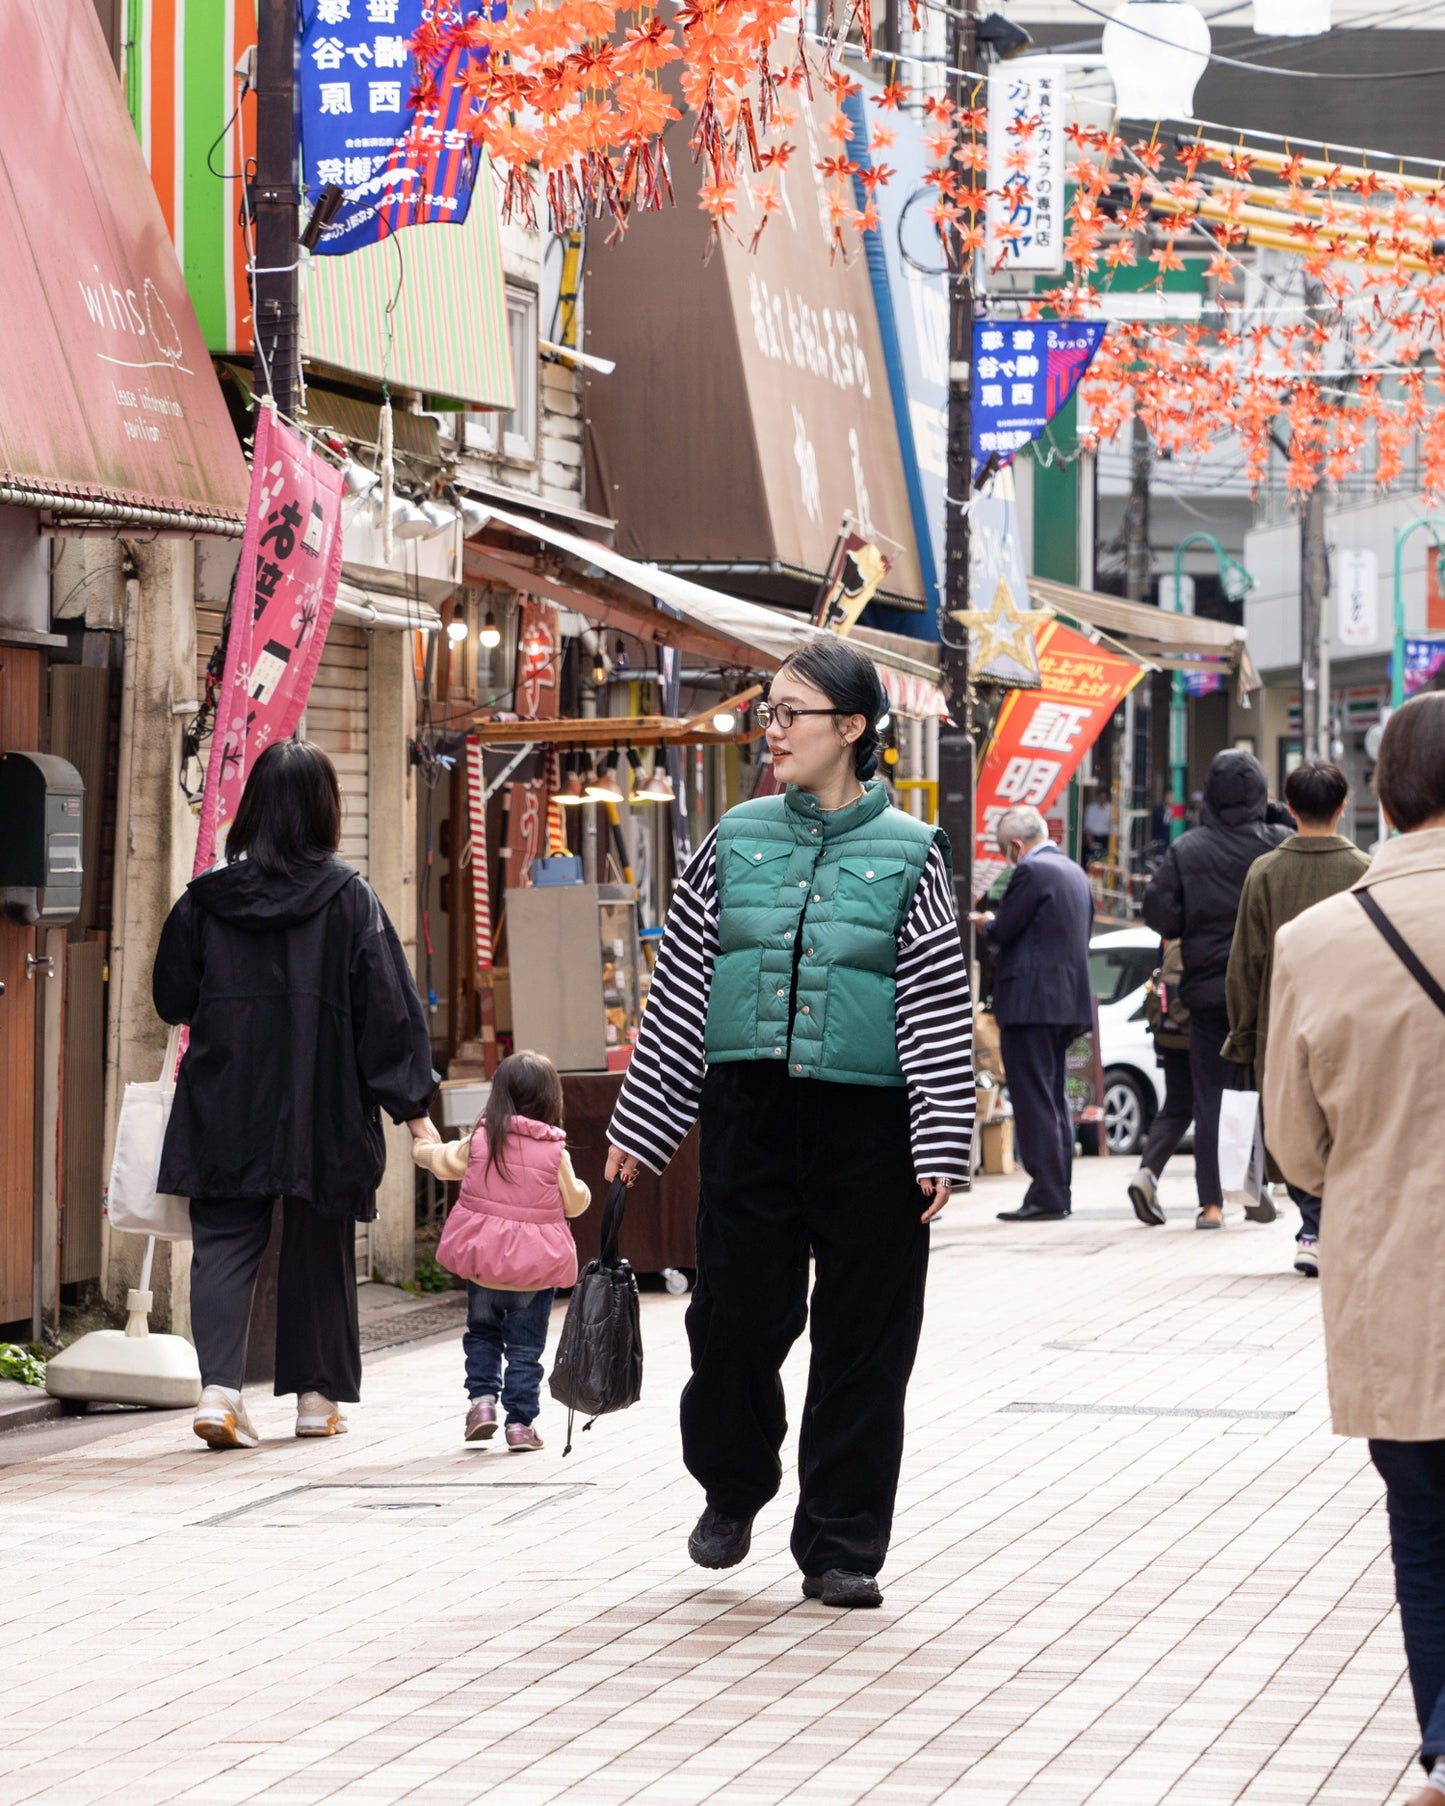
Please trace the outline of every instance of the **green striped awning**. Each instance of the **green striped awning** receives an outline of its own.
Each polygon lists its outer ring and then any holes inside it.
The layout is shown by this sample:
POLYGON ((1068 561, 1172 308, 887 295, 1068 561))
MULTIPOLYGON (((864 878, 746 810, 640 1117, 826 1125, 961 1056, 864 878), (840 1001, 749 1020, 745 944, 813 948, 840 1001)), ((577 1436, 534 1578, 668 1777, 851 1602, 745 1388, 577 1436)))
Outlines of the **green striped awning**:
POLYGON ((484 159, 466 223, 410 226, 383 242, 345 255, 307 257, 302 270, 302 354, 311 361, 435 396, 488 408, 510 409, 514 404, 505 286, 493 180, 484 159), (396 305, 389 323, 386 310, 395 295, 396 305))

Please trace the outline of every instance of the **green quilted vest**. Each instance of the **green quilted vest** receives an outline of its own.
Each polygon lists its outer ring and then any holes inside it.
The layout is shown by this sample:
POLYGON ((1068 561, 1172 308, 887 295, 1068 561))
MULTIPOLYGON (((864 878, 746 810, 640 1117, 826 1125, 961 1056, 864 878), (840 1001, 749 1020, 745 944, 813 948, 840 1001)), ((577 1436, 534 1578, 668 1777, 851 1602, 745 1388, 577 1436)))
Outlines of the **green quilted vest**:
POLYGON ((791 1075, 839 1082, 901 1087, 905 1082, 898 1059, 894 1001, 897 939, 934 843, 950 858, 946 835, 889 806, 885 786, 875 778, 855 805, 825 814, 812 794, 790 787, 785 795, 757 799, 730 809, 719 824, 716 861, 720 911, 720 948, 710 992, 705 1041, 708 1062, 767 1060, 786 1062, 791 1075))

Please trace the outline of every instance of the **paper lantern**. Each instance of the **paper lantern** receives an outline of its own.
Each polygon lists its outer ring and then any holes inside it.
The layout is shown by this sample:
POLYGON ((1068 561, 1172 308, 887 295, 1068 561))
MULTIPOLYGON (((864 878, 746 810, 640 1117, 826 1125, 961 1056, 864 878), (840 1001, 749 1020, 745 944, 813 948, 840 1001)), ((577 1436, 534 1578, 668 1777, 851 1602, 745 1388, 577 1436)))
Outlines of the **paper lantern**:
POLYGON ((1331 0, 1255 0, 1253 11, 1253 30, 1258 36, 1307 36, 1320 35, 1331 30, 1331 0))
POLYGON ((1126 0, 1105 26, 1101 42, 1104 60, 1115 87, 1117 109, 1120 117, 1149 120, 1192 118, 1194 91, 1207 66, 1212 36, 1203 15, 1185 0, 1126 0))

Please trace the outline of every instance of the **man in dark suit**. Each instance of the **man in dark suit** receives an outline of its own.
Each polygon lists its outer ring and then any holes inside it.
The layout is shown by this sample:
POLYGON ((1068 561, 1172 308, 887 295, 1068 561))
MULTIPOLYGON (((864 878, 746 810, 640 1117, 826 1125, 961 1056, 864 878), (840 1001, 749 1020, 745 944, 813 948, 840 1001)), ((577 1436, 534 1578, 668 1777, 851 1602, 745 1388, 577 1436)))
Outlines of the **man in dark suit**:
POLYGON ((997 843, 1014 872, 997 912, 970 916, 997 954, 993 999, 1007 1083, 1014 1113, 1019 1158, 1033 1181, 1020 1208, 997 1214, 1006 1221, 1061 1220, 1070 1213, 1074 1131, 1066 1094, 1066 1055, 1070 1042, 1093 1025, 1093 998, 1088 958, 1093 919, 1092 896, 1086 875, 1054 846, 1038 809, 1024 805, 1006 810, 997 823, 997 843))

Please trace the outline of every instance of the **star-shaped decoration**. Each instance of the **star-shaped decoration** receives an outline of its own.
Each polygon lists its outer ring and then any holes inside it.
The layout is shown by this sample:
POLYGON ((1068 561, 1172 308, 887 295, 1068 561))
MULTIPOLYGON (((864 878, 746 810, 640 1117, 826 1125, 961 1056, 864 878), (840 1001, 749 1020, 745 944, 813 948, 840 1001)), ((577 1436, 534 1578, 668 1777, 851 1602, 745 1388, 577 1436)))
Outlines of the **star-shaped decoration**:
POLYGON ((1054 617, 1049 609, 1018 609, 1006 577, 1000 577, 989 610, 951 610, 949 618, 964 626, 978 641, 971 658, 976 676, 988 676, 990 665, 1004 653, 1037 681, 1041 675, 1033 635, 1054 617))

